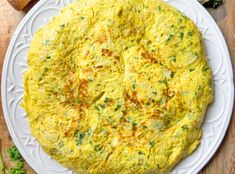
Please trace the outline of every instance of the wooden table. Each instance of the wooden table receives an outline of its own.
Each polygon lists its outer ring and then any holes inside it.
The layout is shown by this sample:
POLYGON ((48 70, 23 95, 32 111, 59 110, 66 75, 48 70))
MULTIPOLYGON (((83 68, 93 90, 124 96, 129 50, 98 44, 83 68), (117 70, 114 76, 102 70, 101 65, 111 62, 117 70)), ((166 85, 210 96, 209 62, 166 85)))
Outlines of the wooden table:
MULTIPOLYGON (((235 112, 234 112, 228 131, 224 139, 222 144, 217 152, 207 165, 204 168, 199 174, 235 174, 235 112)), ((22 19, 28 11, 38 0, 35 0, 30 4, 22 11, 17 11, 12 8, 7 2, 7 0, 0 0, 0 72, 2 72, 2 66, 7 48, 11 38, 17 26, 22 19)), ((235 0, 224 0, 224 4, 217 9, 209 9, 209 11, 216 21, 223 33, 225 37, 228 44, 233 65, 235 65, 235 0)), ((8 165, 10 168, 10 164, 8 156, 6 152, 8 147, 12 146, 12 140, 7 129, 3 115, 2 110, 0 110, 0 143, 2 147, 3 151, 3 155, 8 165)), ((34 173, 32 169, 26 164, 26 169, 28 174, 34 173)))

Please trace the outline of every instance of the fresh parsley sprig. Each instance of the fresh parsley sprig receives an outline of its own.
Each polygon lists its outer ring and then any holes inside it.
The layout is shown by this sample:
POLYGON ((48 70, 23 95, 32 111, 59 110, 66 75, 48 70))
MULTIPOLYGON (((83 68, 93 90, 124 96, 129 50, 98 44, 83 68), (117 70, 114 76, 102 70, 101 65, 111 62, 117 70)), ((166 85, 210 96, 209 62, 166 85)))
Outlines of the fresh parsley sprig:
POLYGON ((16 162, 15 166, 12 169, 11 167, 10 174, 24 174, 26 173, 24 167, 24 160, 21 155, 16 146, 11 146, 13 147, 10 147, 7 151, 11 161, 14 162, 16 162))

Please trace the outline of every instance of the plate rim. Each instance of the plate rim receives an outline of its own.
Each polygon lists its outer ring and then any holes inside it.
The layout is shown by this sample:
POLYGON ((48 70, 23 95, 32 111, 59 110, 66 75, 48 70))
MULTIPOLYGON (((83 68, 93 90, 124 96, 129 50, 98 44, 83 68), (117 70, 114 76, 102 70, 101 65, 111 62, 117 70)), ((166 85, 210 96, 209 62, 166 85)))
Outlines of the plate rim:
POLYGON ((233 70, 231 58, 229 51, 228 46, 225 40, 224 36, 222 32, 213 18, 209 13, 199 2, 195 0, 191 0, 197 7, 201 9, 201 10, 211 23, 216 31, 221 40, 221 45, 223 48, 222 50, 229 59, 226 59, 226 63, 227 63, 229 68, 228 72, 229 71, 228 75, 231 77, 228 79, 231 86, 230 93, 233 97, 231 97, 231 101, 229 102, 228 113, 229 116, 226 121, 222 130, 221 135, 218 139, 217 142, 211 151, 201 163, 201 164, 198 165, 196 169, 194 168, 195 173, 197 173, 201 171, 205 166, 205 165, 209 163, 213 156, 215 156, 217 151, 218 151, 221 146, 229 127, 231 120, 233 112, 234 98, 234 83, 233 78, 234 78, 233 74, 233 70))
MULTIPOLYGON (((25 24, 41 5, 47 1, 48 0, 40 0, 40 1, 36 3, 34 7, 30 9, 30 10, 24 17, 17 27, 12 37, 6 52, 3 65, 2 72, 2 82, 1 87, 2 103, 3 115, 8 128, 10 134, 14 143, 28 164, 37 172, 41 172, 46 173, 45 169, 41 168, 38 167, 35 162, 31 162, 29 158, 29 156, 23 148, 20 148, 23 146, 18 139, 13 130, 12 124, 10 122, 6 104, 6 88, 3 86, 6 85, 7 78, 6 73, 7 75, 7 67, 9 63, 10 57, 11 52, 18 35, 25 24)), ((230 94, 232 95, 231 100, 229 103, 228 110, 228 116, 221 132, 221 136, 218 138, 217 142, 211 151, 201 163, 195 168, 193 170, 194 173, 197 173, 204 168, 205 165, 209 162, 219 149, 222 142, 225 137, 225 135, 228 130, 229 125, 232 117, 234 100, 234 87, 232 63, 231 58, 228 47, 222 32, 221 31, 213 18, 205 8, 196 0, 188 0, 200 9, 204 16, 208 17, 207 18, 213 26, 221 41, 221 44, 222 50, 226 56, 226 62, 229 68, 228 71, 228 77, 229 75, 228 82, 230 85, 231 89, 230 90, 230 94)), ((165 0, 169 2, 173 0, 165 0)))
POLYGON ((43 171, 43 173, 46 173, 45 169, 39 168, 36 164, 36 163, 30 161, 30 160, 27 153, 21 148, 21 144, 18 140, 17 142, 18 139, 13 130, 12 125, 11 125, 8 117, 9 117, 7 110, 6 103, 5 105, 6 97, 6 93, 5 87, 2 86, 5 85, 6 85, 7 77, 6 76, 7 71, 6 70, 9 63, 11 51, 16 40, 22 28, 29 19, 34 12, 44 3, 47 1, 45 0, 40 0, 35 4, 23 18, 21 22, 20 22, 11 38, 9 45, 6 52, 2 69, 1 89, 2 103, 2 108, 5 121, 13 142, 24 159, 36 172, 40 172, 43 171))

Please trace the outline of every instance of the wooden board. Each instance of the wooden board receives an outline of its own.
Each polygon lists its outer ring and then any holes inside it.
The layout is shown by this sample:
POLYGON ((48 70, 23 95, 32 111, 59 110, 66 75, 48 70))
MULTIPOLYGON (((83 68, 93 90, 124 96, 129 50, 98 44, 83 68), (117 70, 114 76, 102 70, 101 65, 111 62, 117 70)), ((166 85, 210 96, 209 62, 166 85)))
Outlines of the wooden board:
MULTIPOLYGON (((200 174, 235 174, 235 112, 234 112, 229 128, 225 137, 218 151, 210 161, 203 169, 200 174)), ((0 74, 2 71, 2 66, 7 48, 11 38, 17 26, 22 19, 28 11, 38 0, 35 0, 30 4, 21 12, 14 10, 7 2, 7 0, 0 0, 0 74)), ((228 44, 233 65, 235 65, 235 0, 224 0, 224 4, 217 9, 209 9, 209 11, 214 18, 218 24, 224 35, 228 44)), ((8 156, 6 152, 8 148, 12 145, 12 141, 6 126, 2 111, 2 108, 0 111, 0 145, 2 146, 4 158, 6 161, 8 166, 10 167, 10 164, 8 156)), ((34 173, 32 169, 26 164, 27 174, 34 173)))

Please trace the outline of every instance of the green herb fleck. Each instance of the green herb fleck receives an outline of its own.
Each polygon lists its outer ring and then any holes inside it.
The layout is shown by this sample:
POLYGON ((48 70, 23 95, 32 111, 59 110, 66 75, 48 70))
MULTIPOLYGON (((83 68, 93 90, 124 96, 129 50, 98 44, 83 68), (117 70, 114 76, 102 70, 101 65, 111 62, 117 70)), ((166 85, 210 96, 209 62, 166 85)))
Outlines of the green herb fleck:
POLYGON ((145 155, 145 153, 141 151, 139 151, 138 154, 141 155, 145 155))
POLYGON ((184 125, 181 127, 183 131, 185 131, 189 129, 187 125, 184 125))
POLYGON ((93 79, 91 78, 86 79, 90 82, 93 82, 93 79))
POLYGON ((94 105, 94 108, 98 111, 100 111, 100 108, 96 105, 94 105))
POLYGON ((170 75, 171 78, 173 78, 175 74, 174 72, 171 72, 170 75))
POLYGON ((80 98, 77 98, 75 102, 78 104, 82 103, 81 102, 80 98))
POLYGON ((76 144, 79 145, 81 145, 82 144, 85 137, 86 137, 86 133, 83 132, 79 133, 81 132, 77 132, 75 135, 76 144))
POLYGON ((44 45, 49 45, 50 40, 49 42, 49 40, 45 40, 45 41, 41 43, 44 45))
POLYGON ((209 70, 209 67, 207 65, 203 67, 202 71, 205 72, 209 70))
POLYGON ((152 94, 157 95, 157 92, 153 91, 155 92, 152 92, 152 94))
POLYGON ((155 144, 155 142, 154 141, 150 141, 149 144, 151 148, 153 148, 155 144))
POLYGON ((81 16, 81 20, 84 20, 86 18, 83 16, 81 16))
POLYGON ((193 32, 191 31, 190 30, 187 34, 189 35, 187 36, 193 36, 193 32))
POLYGON ((177 21, 179 23, 181 23, 182 22, 182 18, 178 18, 177 21))
POLYGON ((51 57, 52 56, 47 56, 46 58, 48 61, 51 57))
POLYGON ((169 59, 172 61, 176 62, 176 56, 171 56, 169 59))
MULTIPOLYGON (((117 13, 117 16, 120 17, 121 17, 123 13, 123 9, 121 8, 120 8, 117 13)), ((137 11, 136 8, 135 11, 137 11)))
POLYGON ((136 84, 132 84, 132 89, 136 89, 136 84))
POLYGON ((94 150, 97 152, 101 151, 103 147, 101 144, 97 144, 99 145, 95 145, 94 150))
POLYGON ((160 80, 157 82, 167 85, 167 80, 163 79, 165 80, 160 80))
POLYGON ((61 149, 64 145, 64 142, 59 142, 58 144, 61 149))
POLYGON ((151 102, 149 101, 145 104, 148 106, 150 106, 151 102))
POLYGON ((59 25, 60 28, 62 28, 66 25, 64 24, 59 25))
POLYGON ((184 35, 184 33, 182 32, 180 32, 180 36, 181 40, 183 39, 184 35))
POLYGON ((166 41, 170 41, 174 36, 174 34, 172 33, 170 33, 167 38, 166 41))
POLYGON ((163 100, 161 99, 157 99, 156 101, 159 105, 163 104, 163 100))
POLYGON ((134 120, 132 123, 133 126, 136 126, 137 124, 136 120, 135 122, 134 120))
POLYGON ((105 98, 104 102, 107 103, 110 101, 109 97, 105 97, 105 98))
POLYGON ((106 106, 104 104, 101 104, 100 106, 103 110, 106 106))
POLYGON ((104 91, 102 92, 93 99, 92 102, 94 103, 99 100, 100 100, 100 99, 104 94, 105 92, 104 91))
POLYGON ((122 105, 121 104, 117 104, 116 109, 115 107, 115 111, 119 110, 120 109, 122 105))
POLYGON ((191 72, 195 70, 195 68, 190 68, 189 71, 191 72))

